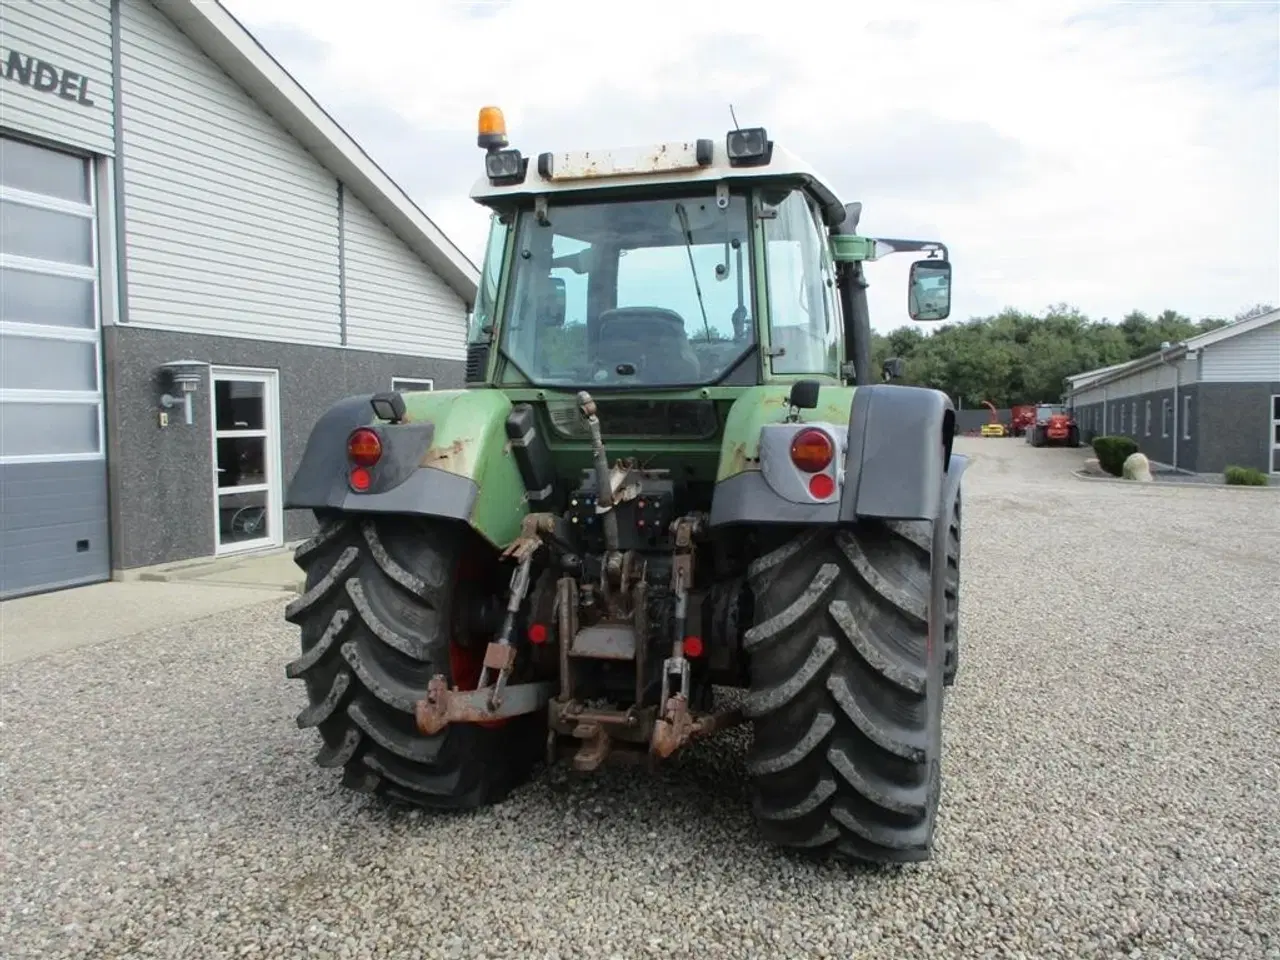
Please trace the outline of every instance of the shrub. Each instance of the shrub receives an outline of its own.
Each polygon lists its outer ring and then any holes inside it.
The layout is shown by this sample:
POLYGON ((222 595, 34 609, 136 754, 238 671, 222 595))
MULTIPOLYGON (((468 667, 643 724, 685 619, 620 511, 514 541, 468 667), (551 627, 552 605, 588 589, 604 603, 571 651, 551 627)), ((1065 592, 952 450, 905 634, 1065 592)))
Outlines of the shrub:
POLYGON ((1268 486, 1268 478, 1263 472, 1254 468, 1234 465, 1228 465, 1224 471, 1225 481, 1227 485, 1268 486))
POLYGON ((1122 476, 1124 461, 1131 455, 1139 450, 1138 444, 1129 437, 1121 436, 1100 436, 1094 438, 1091 445, 1098 459, 1100 467, 1108 473, 1117 477, 1122 476))

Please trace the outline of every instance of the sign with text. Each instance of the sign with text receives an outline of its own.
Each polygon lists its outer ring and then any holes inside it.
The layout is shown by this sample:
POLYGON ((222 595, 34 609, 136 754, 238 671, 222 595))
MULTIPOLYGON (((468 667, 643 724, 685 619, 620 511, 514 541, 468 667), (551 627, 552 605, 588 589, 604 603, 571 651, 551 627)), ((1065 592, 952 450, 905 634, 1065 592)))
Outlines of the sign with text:
POLYGON ((83 74, 41 58, 12 49, 0 50, 4 80, 59 98, 86 108, 94 108, 95 102, 90 95, 90 78, 83 74))

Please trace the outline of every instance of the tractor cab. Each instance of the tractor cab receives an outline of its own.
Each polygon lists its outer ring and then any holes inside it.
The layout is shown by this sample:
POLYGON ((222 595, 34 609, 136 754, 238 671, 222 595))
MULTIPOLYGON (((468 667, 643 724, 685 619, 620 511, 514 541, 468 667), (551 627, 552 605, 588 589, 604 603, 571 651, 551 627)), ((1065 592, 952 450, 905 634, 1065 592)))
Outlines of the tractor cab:
POLYGON ((493 212, 477 302, 468 331, 468 383, 509 389, 532 388, 548 391, 708 391, 806 379, 831 384, 872 382, 862 263, 902 250, 928 251, 931 257, 914 265, 908 295, 909 314, 919 320, 944 320, 950 312, 950 266, 942 243, 871 239, 855 235, 861 204, 843 205, 822 176, 757 128, 730 130, 722 143, 710 139, 652 144, 641 148, 546 152, 530 158, 509 146, 501 110, 487 106, 480 113, 478 144, 485 148, 485 173, 470 195, 493 212))

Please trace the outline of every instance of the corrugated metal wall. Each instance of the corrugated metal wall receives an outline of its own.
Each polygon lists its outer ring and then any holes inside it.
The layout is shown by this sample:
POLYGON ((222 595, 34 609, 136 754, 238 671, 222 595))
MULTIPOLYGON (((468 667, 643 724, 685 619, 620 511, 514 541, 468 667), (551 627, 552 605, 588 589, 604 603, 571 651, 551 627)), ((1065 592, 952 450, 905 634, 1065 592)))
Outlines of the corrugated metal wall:
POLYGON ((130 324, 180 331, 331 346, 340 345, 337 183, 326 170, 147 0, 122 0, 121 70, 130 324))
POLYGON ((0 121, 5 127, 104 155, 113 155, 113 105, 110 9, 109 0, 0 0, 0 121))
POLYGON ((465 305, 460 297, 418 259, 367 207, 348 192, 344 199, 345 298, 347 342, 352 347, 460 360, 465 359, 465 305))

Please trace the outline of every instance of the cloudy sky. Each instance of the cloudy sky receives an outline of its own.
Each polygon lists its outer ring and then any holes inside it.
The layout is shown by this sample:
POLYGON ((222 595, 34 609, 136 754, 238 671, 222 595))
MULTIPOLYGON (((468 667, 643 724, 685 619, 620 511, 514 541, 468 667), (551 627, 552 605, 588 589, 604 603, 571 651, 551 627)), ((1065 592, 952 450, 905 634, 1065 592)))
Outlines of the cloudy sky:
MULTIPOLYGON (((987 315, 1008 306, 1035 312, 1062 301, 1114 321, 1133 308, 1227 317, 1260 300, 1280 305, 1280 0, 1105 2, 1056 0, 788 0, 784 3, 659 0, 223 0, 224 4, 474 261, 480 259, 487 219, 467 194, 482 168, 474 141, 476 111, 489 102, 503 107, 512 143, 526 152, 724 136, 732 103, 743 126, 758 125, 826 173, 843 200, 863 200, 862 233, 945 240, 956 270, 953 318, 987 315)), ((911 255, 901 254, 871 267, 873 323, 882 331, 907 323, 904 286, 911 255)))

